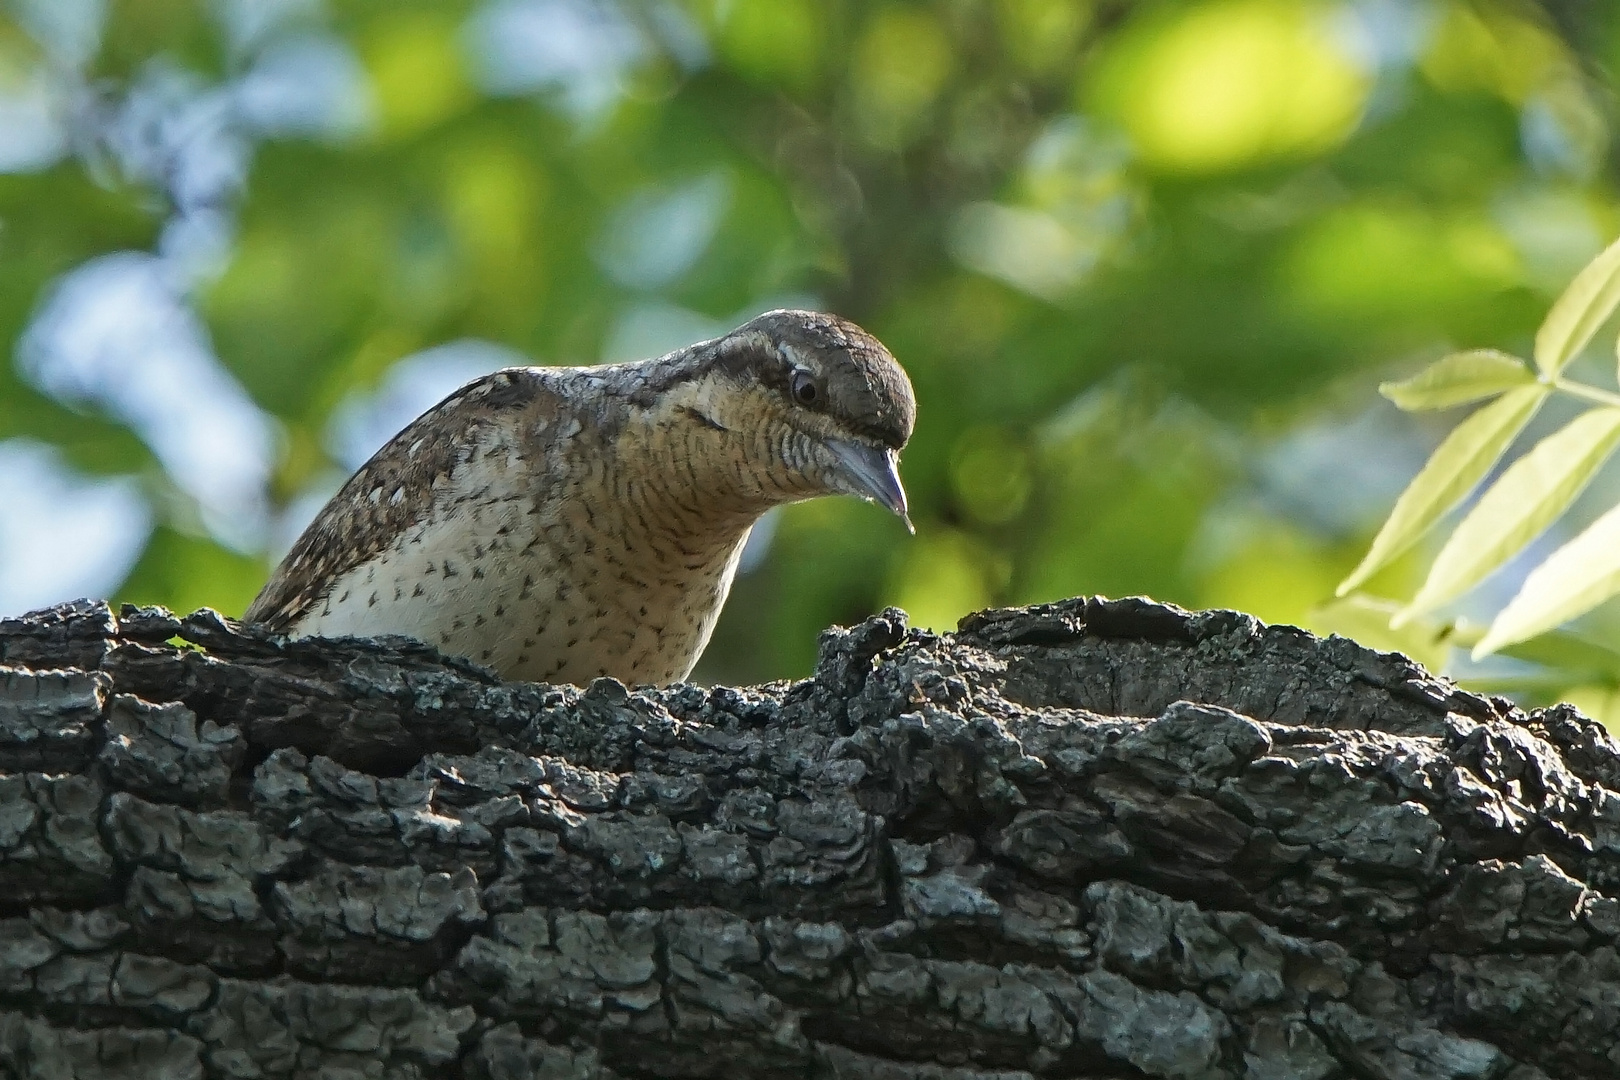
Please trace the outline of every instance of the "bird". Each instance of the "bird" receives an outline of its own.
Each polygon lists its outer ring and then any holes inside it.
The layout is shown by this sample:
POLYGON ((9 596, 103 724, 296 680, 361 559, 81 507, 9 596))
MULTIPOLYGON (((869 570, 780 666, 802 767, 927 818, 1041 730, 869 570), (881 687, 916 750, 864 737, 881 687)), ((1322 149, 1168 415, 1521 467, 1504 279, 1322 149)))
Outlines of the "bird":
POLYGON ((509 367, 472 380, 405 427, 349 478, 300 535, 242 618, 289 638, 407 635, 490 668, 505 680, 583 685, 606 675, 628 685, 665 685, 686 680, 713 632, 752 527, 775 506, 828 495, 853 495, 887 508, 913 530, 898 465, 917 416, 913 388, 903 368, 877 338, 844 317, 813 311, 774 309, 720 336, 644 361, 577 367, 509 367))

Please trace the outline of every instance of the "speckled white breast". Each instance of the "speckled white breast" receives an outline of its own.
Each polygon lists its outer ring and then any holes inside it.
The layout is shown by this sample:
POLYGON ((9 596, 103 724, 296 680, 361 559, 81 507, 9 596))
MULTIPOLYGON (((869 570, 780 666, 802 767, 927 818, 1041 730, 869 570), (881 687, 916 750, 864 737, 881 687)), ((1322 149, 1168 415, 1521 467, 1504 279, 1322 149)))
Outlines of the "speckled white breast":
POLYGON ((609 672, 631 683, 665 683, 685 678, 706 646, 731 585, 747 530, 698 568, 677 565, 644 536, 608 536, 590 526, 578 503, 550 507, 520 492, 498 489, 438 509, 425 523, 406 532, 379 557, 347 573, 295 628, 299 636, 406 634, 496 669, 509 679, 583 684, 609 672))

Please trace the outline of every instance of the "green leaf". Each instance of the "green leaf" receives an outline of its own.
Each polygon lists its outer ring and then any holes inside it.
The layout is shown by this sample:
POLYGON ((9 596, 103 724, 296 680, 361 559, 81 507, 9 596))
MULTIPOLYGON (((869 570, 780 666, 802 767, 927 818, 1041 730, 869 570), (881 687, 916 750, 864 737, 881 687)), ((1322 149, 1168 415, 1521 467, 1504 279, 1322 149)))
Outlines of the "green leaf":
MULTIPOLYGON (((1567 631, 1557 630, 1540 634, 1533 639, 1507 645, 1498 650, 1503 655, 1537 665, 1541 670, 1535 673, 1516 673, 1500 677, 1524 685, 1534 684, 1562 688, 1585 683, 1620 684, 1620 651, 1567 631)), ((1461 649, 1472 650, 1485 636, 1488 627, 1462 619, 1440 621, 1421 617, 1406 624, 1399 633, 1419 633, 1461 649)), ((1398 603, 1359 594, 1337 603, 1365 600, 1370 615, 1384 610, 1386 620, 1403 606, 1398 603)), ((1475 672, 1461 678, 1470 689, 1477 689, 1488 680, 1475 672)))
POLYGON ((1528 575, 1515 598, 1499 613, 1482 640, 1472 650, 1475 660, 1557 627, 1620 592, 1620 506, 1607 512, 1580 534, 1551 555, 1528 575))
POLYGON ((1496 350, 1482 349, 1450 354, 1409 379, 1381 384, 1378 391, 1404 411, 1442 409, 1497 395, 1514 387, 1534 382, 1535 376, 1521 359, 1496 350))
POLYGON ((1522 707, 1529 708, 1550 704, 1567 699, 1571 691, 1581 684, 1573 683, 1561 671, 1539 670, 1485 675, 1470 674, 1457 676, 1456 680, 1464 689, 1484 695, 1513 697, 1522 707))
POLYGON ((1460 502, 1486 475, 1539 408, 1550 390, 1539 384, 1517 388, 1471 414, 1444 439, 1400 497, 1360 564, 1338 587, 1336 594, 1344 597, 1416 542, 1436 521, 1460 502))
POLYGON ((1568 362, 1582 350, 1620 302, 1620 241, 1612 244, 1581 270, 1553 305, 1538 331, 1534 346, 1534 358, 1539 369, 1548 377, 1558 375, 1568 362))
POLYGON ((1394 619, 1394 625, 1463 595, 1534 539, 1568 507, 1620 442, 1620 407, 1591 409, 1539 443, 1505 471, 1464 518, 1438 556, 1416 598, 1394 619))
MULTIPOLYGON (((1549 676, 1566 687, 1580 683, 1620 683, 1620 653, 1605 645, 1566 631, 1552 631, 1536 635, 1533 640, 1507 644, 1498 649, 1503 655, 1541 665, 1549 670, 1549 676)), ((1484 640, 1484 634, 1476 634, 1477 643, 1484 640)))

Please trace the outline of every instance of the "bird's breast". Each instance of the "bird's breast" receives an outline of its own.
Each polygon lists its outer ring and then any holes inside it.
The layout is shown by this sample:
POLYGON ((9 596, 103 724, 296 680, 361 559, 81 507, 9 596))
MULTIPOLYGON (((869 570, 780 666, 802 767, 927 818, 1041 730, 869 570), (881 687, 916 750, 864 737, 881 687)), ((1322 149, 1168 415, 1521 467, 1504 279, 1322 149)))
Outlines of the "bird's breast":
POLYGON ((730 587, 748 527, 698 543, 681 543, 658 528, 645 511, 627 515, 611 500, 596 500, 577 490, 551 502, 517 490, 489 489, 478 497, 447 501, 371 559, 343 575, 295 628, 296 634, 325 636, 405 634, 486 665, 510 679, 581 684, 606 674, 629 684, 665 683, 685 678, 706 645, 730 587))

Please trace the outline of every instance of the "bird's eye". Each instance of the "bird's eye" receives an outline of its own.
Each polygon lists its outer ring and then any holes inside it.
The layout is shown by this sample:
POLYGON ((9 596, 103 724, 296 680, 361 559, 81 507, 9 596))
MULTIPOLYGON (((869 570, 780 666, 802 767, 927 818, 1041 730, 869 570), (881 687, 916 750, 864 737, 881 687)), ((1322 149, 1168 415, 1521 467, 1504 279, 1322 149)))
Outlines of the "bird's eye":
POLYGON ((820 390, 814 379, 809 373, 802 371, 796 371, 793 375, 791 385, 791 393, 795 400, 801 404, 808 405, 816 403, 820 397, 820 390))

